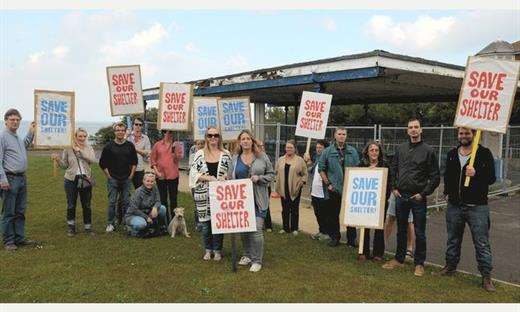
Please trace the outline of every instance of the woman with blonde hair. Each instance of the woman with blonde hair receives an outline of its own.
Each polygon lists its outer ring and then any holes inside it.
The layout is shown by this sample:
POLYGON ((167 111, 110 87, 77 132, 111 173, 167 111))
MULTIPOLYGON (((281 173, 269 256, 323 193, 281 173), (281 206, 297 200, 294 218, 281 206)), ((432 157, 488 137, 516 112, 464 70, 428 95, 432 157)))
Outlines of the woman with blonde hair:
POLYGON ((308 176, 307 165, 303 158, 297 155, 296 144, 294 140, 287 140, 285 150, 286 152, 284 156, 280 157, 277 163, 276 174, 276 181, 275 190, 280 195, 282 207, 282 213, 283 229, 279 233, 288 233, 292 232, 294 236, 298 234, 299 212, 299 206, 302 188, 306 183, 308 176))
POLYGON ((64 184, 67 202, 67 224, 68 226, 67 235, 72 238, 76 233, 76 226, 75 221, 77 197, 79 196, 83 212, 83 221, 85 232, 90 235, 95 235, 92 229, 91 216, 91 207, 92 189, 94 182, 90 165, 97 162, 95 156, 94 150, 87 142, 88 133, 83 128, 78 128, 75 132, 72 147, 64 149, 60 157, 57 153, 53 153, 51 157, 61 168, 65 169, 64 184))
POLYGON ((214 181, 221 181, 226 179, 231 163, 231 157, 229 152, 223 148, 221 138, 217 127, 210 127, 206 129, 205 140, 205 147, 196 152, 190 168, 189 177, 189 187, 193 189, 193 194, 199 223, 201 227, 203 242, 205 249, 203 260, 209 261, 213 252, 214 261, 220 261, 222 258, 223 234, 212 234, 211 229, 211 218, 209 196, 209 182, 214 181))
POLYGON ((247 265, 251 264, 250 271, 257 272, 261 270, 264 251, 264 242, 263 229, 269 203, 268 185, 273 181, 275 176, 272 164, 266 154, 259 149, 255 140, 252 134, 249 130, 242 130, 237 139, 235 153, 233 157, 230 175, 230 179, 251 179, 253 183, 253 189, 257 230, 254 232, 241 233, 244 255, 239 261, 239 265, 247 265))

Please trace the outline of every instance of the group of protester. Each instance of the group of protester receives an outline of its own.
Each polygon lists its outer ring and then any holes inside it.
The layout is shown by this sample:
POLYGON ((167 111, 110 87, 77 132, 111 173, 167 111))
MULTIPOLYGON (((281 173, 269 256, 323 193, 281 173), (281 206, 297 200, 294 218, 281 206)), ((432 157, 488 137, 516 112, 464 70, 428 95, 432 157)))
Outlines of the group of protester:
MULTIPOLYGON (((250 131, 244 130, 238 136, 232 153, 225 148, 217 128, 208 127, 204 141, 196 142, 196 151, 190 160, 189 183, 195 203, 195 221, 202 234, 204 249, 203 260, 222 260, 223 234, 212 234, 209 198, 209 182, 231 179, 252 179, 253 185, 257 231, 241 234, 244 252, 239 265, 250 265, 250 271, 255 272, 261 270, 264 251, 264 229, 271 230, 269 204, 271 183, 275 181, 275 190, 281 199, 283 228, 280 232, 298 234, 298 211, 303 186, 311 179, 311 200, 320 231, 311 237, 318 239, 328 238, 330 247, 338 246, 341 238, 339 216, 341 207, 345 168, 358 166, 370 168, 383 167, 389 168, 385 210, 386 219, 385 230, 375 230, 371 253, 369 232, 365 234, 363 254, 359 260, 383 261, 386 241, 392 231, 393 223, 397 222, 397 245, 395 257, 383 265, 386 270, 404 266, 406 256, 413 256, 416 276, 423 276, 426 256, 426 199, 440 184, 440 172, 436 156, 432 148, 421 140, 421 127, 419 119, 411 119, 406 129, 410 139, 398 147, 392 162, 388 164, 381 144, 376 141, 369 142, 361 153, 361 160, 356 149, 346 143, 347 131, 341 127, 336 128, 333 141, 328 147, 325 141, 318 141, 314 159, 308 154, 298 156, 296 144, 291 140, 287 141, 284 156, 278 159, 274 168, 263 147, 263 142, 256 140, 250 131), (411 235, 415 236, 415 249, 412 255, 413 241, 411 235)), ((164 228, 174 215, 179 183, 179 161, 184 155, 179 143, 174 141, 172 131, 163 131, 163 138, 151 147, 150 139, 142 132, 143 120, 135 117, 132 132, 128 134, 125 123, 114 124, 115 139, 105 145, 98 163, 107 178, 108 203, 106 232, 113 232, 117 226, 125 224, 133 236, 138 236, 151 227, 164 228), (136 190, 130 197, 130 182, 136 190)), ((490 186, 495 182, 494 162, 490 150, 479 145, 473 167, 469 163, 474 130, 459 127, 458 134, 459 145, 448 152, 444 177, 444 194, 447 199, 446 221, 448 236, 445 267, 440 271, 440 275, 454 275, 458 263, 465 224, 469 225, 475 247, 478 266, 483 278, 482 285, 488 291, 495 290, 491 281, 492 260, 489 239, 490 220, 487 194, 490 186), (472 177, 468 188, 463 185, 465 176, 472 177)), ((25 212, 27 204, 27 149, 33 141, 36 124, 32 123, 24 140, 17 135, 22 115, 15 109, 10 109, 4 114, 5 130, 0 133, 0 183, 2 202, 2 215, 1 220, 4 248, 9 251, 37 243, 25 238, 25 212)), ((83 209, 83 225, 87 234, 95 235, 92 229, 91 207, 92 189, 95 183, 91 168, 96 161, 93 149, 87 143, 87 132, 80 128, 75 132, 73 147, 64 149, 61 155, 53 154, 52 159, 65 169, 64 186, 67 202, 67 235, 76 235, 75 211, 78 195, 83 209)), ((347 245, 355 248, 357 232, 355 228, 347 227, 347 245)))

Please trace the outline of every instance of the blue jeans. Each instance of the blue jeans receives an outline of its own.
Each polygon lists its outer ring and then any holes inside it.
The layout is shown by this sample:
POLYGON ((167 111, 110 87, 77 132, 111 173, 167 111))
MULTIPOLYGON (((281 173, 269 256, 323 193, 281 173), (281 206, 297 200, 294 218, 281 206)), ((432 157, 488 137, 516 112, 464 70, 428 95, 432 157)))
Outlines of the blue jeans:
POLYGON ((5 245, 12 244, 17 244, 21 242, 25 239, 25 212, 27 205, 27 185, 25 176, 12 176, 8 175, 7 178, 10 186, 10 190, 0 190, 3 199, 2 210, 1 224, 3 235, 3 241, 5 245))
MULTIPOLYGON (((127 219, 127 223, 131 228, 131 235, 134 236, 139 236, 140 232, 146 229, 149 225, 146 219, 140 216, 131 216, 127 219)), ((158 212, 158 217, 157 217, 160 225, 167 225, 166 212, 166 207, 162 205, 161 205, 158 212)))
POLYGON ((121 214, 122 216, 126 215, 126 211, 128 206, 129 201, 130 179, 121 180, 117 180, 113 178, 107 179, 108 202, 108 219, 107 223, 113 225, 116 214, 116 209, 118 194, 121 198, 122 211, 121 214))
POLYGON ((207 221, 203 222, 200 222, 201 227, 202 231, 202 237, 204 246, 206 250, 219 251, 223 250, 222 249, 223 243, 223 234, 212 234, 211 225, 211 221, 207 221))
POLYGON ((407 242, 407 231, 409 214, 411 210, 413 215, 415 236, 416 236, 414 259, 415 265, 424 265, 426 257, 426 215, 427 209, 425 200, 421 202, 411 199, 409 195, 402 194, 402 196, 396 198, 397 229, 398 227, 397 236, 397 247, 395 259, 401 263, 405 261, 407 242))
POLYGON ((448 203, 446 214, 446 221, 448 237, 445 259, 446 259, 446 264, 450 269, 455 270, 460 260, 461 246, 466 222, 470 229, 476 254, 476 260, 478 264, 478 268, 483 277, 489 277, 492 270, 492 256, 489 238, 490 219, 489 214, 489 207, 486 205, 482 205, 471 207, 463 205, 455 205, 448 203))

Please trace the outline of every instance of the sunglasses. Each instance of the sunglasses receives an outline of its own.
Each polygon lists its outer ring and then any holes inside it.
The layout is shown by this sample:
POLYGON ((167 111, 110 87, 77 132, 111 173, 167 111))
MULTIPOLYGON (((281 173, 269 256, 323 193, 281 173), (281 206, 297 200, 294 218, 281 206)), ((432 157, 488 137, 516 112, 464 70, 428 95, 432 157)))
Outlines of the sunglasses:
POLYGON ((207 134, 206 136, 209 138, 218 138, 221 136, 218 134, 207 134))
POLYGON ((134 126, 141 126, 144 124, 140 123, 134 123, 134 126))

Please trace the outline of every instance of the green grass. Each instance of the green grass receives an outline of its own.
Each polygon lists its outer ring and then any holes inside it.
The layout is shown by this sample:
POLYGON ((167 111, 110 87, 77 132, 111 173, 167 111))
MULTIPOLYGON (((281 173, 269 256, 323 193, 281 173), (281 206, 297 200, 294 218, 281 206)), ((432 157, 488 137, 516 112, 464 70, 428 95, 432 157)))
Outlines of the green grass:
MULTIPOLYGON (((81 233, 73 238, 66 237, 65 210, 65 199, 62 176, 52 177, 51 162, 45 157, 30 157, 29 174, 29 199, 26 228, 28 237, 43 242, 43 247, 22 249, 12 253, 0 251, 0 302, 7 302, 520 302, 520 289, 498 284, 496 293, 490 294, 480 288, 480 278, 461 274, 444 278, 431 276, 432 268, 427 267, 425 277, 414 278, 411 264, 402 269, 388 272, 371 262, 359 265, 355 261, 355 251, 344 247, 331 248, 320 242, 313 241, 306 235, 297 236, 266 233, 264 267, 261 272, 255 274, 242 267, 237 273, 232 273, 230 267, 230 237, 225 237, 225 259, 220 263, 201 261, 202 249, 200 235, 195 232, 191 238, 180 237, 173 239, 166 237, 147 239, 126 238, 122 233, 104 234, 106 218, 106 186, 100 171, 96 168, 97 185, 93 196, 93 225, 99 236, 92 238, 81 233)), ((192 228, 192 202, 189 194, 180 194, 180 205, 188 208, 188 226, 192 228)), ((77 220, 81 220, 81 210, 78 206, 77 220)))

